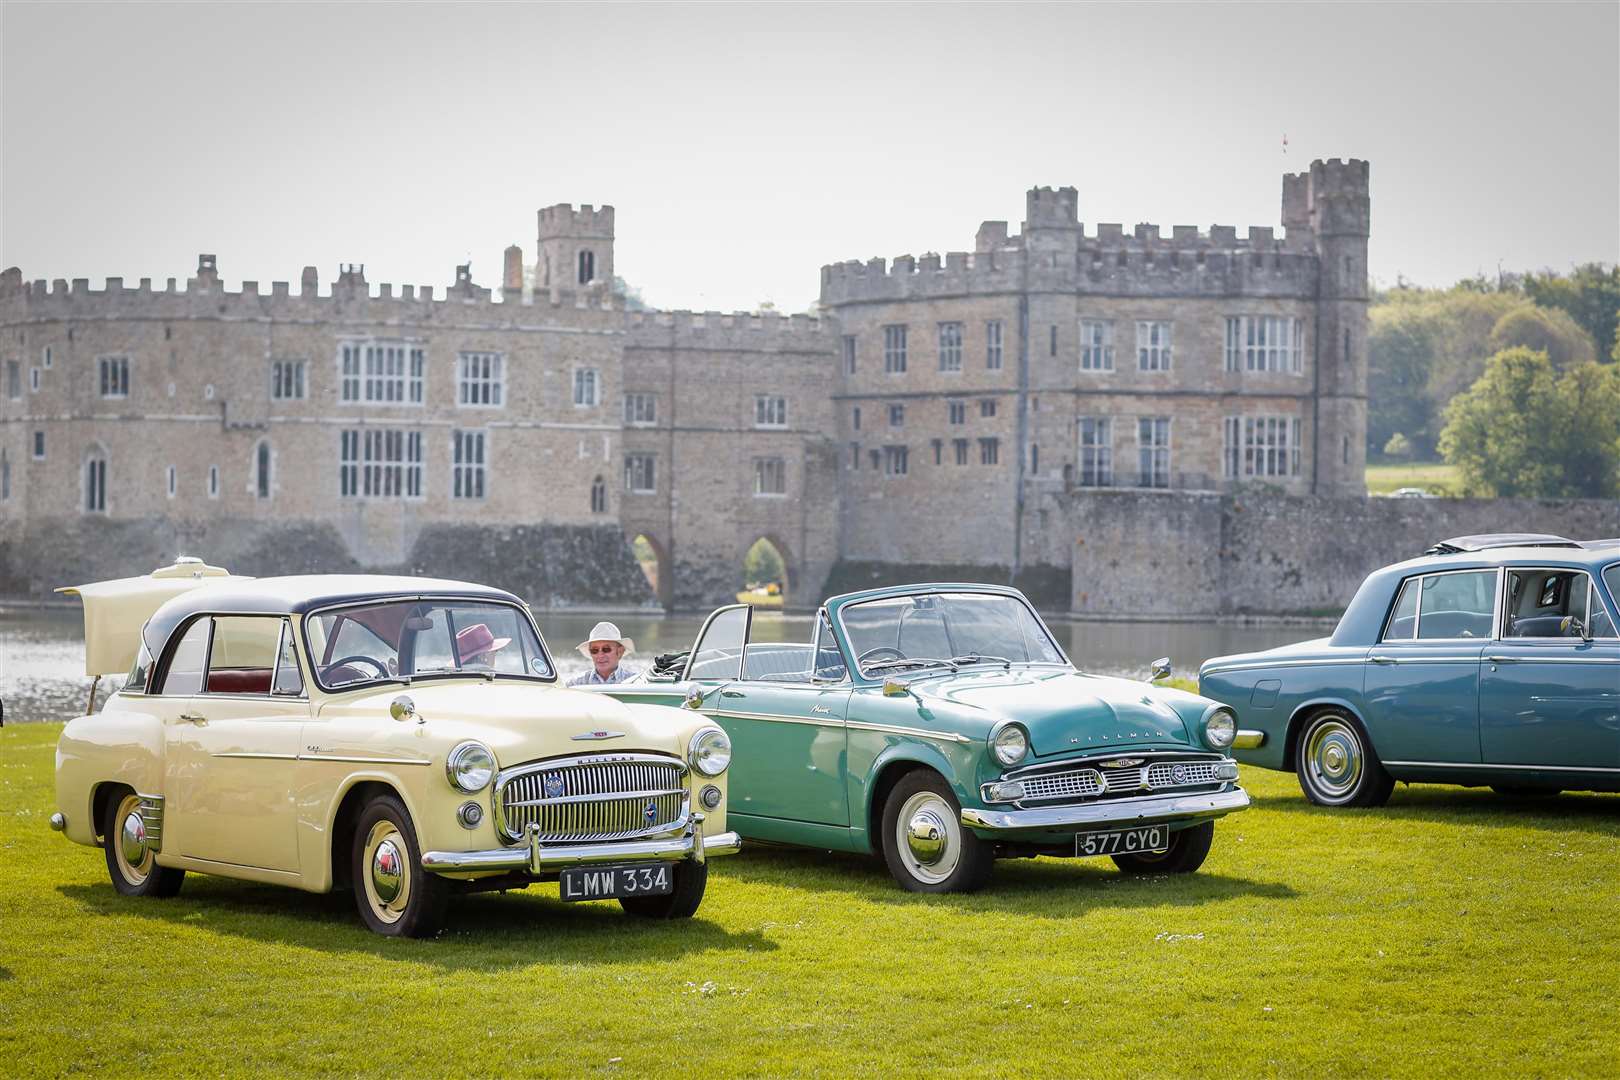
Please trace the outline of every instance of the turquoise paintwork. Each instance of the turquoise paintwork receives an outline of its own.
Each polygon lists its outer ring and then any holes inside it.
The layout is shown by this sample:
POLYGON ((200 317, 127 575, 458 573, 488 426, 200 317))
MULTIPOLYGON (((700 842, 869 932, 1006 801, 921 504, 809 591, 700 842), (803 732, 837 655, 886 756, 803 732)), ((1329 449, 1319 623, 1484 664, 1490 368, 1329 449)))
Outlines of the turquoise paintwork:
POLYGON ((1272 769, 1295 769, 1296 742, 1304 719, 1321 705, 1337 705, 1361 723, 1382 765, 1398 780, 1620 792, 1620 639, 1612 635, 1620 622, 1620 541, 1599 546, 1514 548, 1424 557, 1382 568, 1366 579, 1330 637, 1260 652, 1212 658, 1201 667, 1200 692, 1235 709, 1239 720, 1240 748, 1232 751, 1237 760, 1272 769), (1441 640, 1391 640, 1401 585, 1414 577, 1474 570, 1494 575, 1496 599, 1491 625, 1482 634, 1441 640), (1543 571, 1581 571, 1598 605, 1586 615, 1595 638, 1516 636, 1536 600, 1509 597, 1515 570, 1521 575, 1543 571), (1261 746, 1242 748, 1244 731, 1264 733, 1261 746))
MULTIPOLYGON (((883 678, 861 676, 840 616, 848 606, 873 600, 943 593, 979 593, 1027 602, 1016 590, 973 584, 930 584, 867 591, 831 598, 824 607, 827 627, 850 675, 835 683, 736 679, 618 685, 603 690, 621 699, 680 704, 694 686, 705 694, 701 711, 714 717, 734 739, 728 822, 746 838, 858 852, 874 852, 883 791, 894 770, 922 766, 945 776, 962 808, 1015 809, 1010 803, 986 804, 979 788, 1010 771, 991 756, 987 741, 998 722, 1017 721, 1029 732, 1030 755, 1013 768, 1121 755, 1134 751, 1191 752, 1213 760, 1221 755, 1203 742, 1203 721, 1215 702, 1186 692, 1124 679, 1088 675, 1075 669, 1052 642, 1056 663, 964 663, 956 669, 907 669, 888 676, 906 686, 903 694, 885 695, 883 678)), ((980 834, 1001 844, 1072 845, 1076 827, 980 834)), ((1171 821, 1172 830, 1201 820, 1171 821)), ((761 653, 793 647, 761 645, 761 653)), ((824 642, 820 667, 829 663, 824 642)))

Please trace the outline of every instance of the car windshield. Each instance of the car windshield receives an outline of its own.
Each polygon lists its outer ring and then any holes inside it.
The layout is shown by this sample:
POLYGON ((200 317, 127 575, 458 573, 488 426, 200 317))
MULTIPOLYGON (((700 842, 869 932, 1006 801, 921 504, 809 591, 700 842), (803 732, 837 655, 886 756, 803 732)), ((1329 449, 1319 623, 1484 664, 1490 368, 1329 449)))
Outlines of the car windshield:
POLYGON ((315 613, 304 620, 310 655, 319 682, 326 689, 348 688, 365 682, 403 681, 429 676, 469 675, 491 677, 498 675, 550 679, 555 672, 529 617, 517 607, 504 603, 455 600, 408 599, 349 606, 315 613))
POLYGON ((1063 656, 1029 608, 1019 597, 979 593, 927 593, 860 602, 844 606, 839 614, 845 634, 864 677, 887 671, 914 670, 933 667, 957 667, 970 663, 1065 663, 1063 656))

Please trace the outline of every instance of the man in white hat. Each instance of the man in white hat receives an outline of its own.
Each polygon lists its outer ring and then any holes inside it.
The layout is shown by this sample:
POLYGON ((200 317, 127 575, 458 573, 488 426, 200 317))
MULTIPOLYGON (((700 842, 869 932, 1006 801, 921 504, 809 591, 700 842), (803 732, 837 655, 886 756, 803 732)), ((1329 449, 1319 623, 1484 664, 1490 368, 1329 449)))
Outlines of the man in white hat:
POLYGON ((635 670, 621 665, 621 659, 634 650, 633 639, 622 636, 616 624, 604 621, 596 624, 591 630, 589 639, 578 646, 578 651, 593 663, 592 670, 569 680, 568 686, 604 685, 628 681, 639 673, 635 670))

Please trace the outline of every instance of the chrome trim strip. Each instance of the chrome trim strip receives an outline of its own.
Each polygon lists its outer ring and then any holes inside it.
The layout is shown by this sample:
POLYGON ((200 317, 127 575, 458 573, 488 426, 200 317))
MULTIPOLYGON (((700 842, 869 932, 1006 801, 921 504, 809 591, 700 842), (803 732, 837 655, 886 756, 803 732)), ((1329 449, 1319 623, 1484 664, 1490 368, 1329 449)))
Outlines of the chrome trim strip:
POLYGON ((705 860, 712 857, 735 854, 741 849, 742 839, 735 831, 701 836, 701 826, 694 822, 694 829, 676 838, 604 843, 539 845, 536 832, 525 845, 502 849, 459 852, 428 851, 422 854, 421 864, 424 870, 435 873, 521 871, 536 875, 570 866, 622 862, 705 860))
POLYGON ((904 727, 858 722, 846 721, 843 726, 847 728, 872 731, 889 734, 906 735, 949 742, 970 743, 977 741, 966 736, 952 733, 936 732, 904 727))
POLYGON ((1313 666, 1321 665, 1360 664, 1366 662, 1366 657, 1362 656, 1312 659, 1291 659, 1267 661, 1252 661, 1206 668, 1199 672, 1200 676, 1218 674, 1233 671, 1260 670, 1278 667, 1313 666))
MULTIPOLYGON (((1612 658, 1606 657, 1578 657, 1519 655, 1487 655, 1482 660, 1491 663, 1525 663, 1548 664, 1589 664, 1620 665, 1620 656, 1612 658)), ((1568 639, 1573 641, 1578 639, 1568 639)))
POLYGON ((139 813, 146 836, 146 845, 156 852, 162 852, 165 799, 162 795, 137 794, 139 805, 139 813))
POLYGON ((961 809, 960 820, 966 826, 988 830, 1057 829, 1080 825, 1142 824, 1162 821, 1211 819, 1247 808, 1252 802, 1244 790, 1235 786, 1229 791, 1199 795, 1176 795, 1127 799, 1041 809, 1006 811, 972 808, 961 809))
POLYGON ((1250 729, 1238 729, 1231 748, 1238 749, 1251 749, 1263 746, 1266 740, 1266 732, 1262 730, 1250 729))
POLYGON ((275 760, 299 760, 301 755, 295 754, 265 753, 253 752, 215 752, 209 756, 217 758, 256 759, 275 760))
POLYGON ((296 760, 307 761, 369 764, 405 765, 424 766, 432 764, 431 760, 423 759, 388 758, 315 754, 299 754, 296 760))
POLYGON ((1620 768, 1595 766, 1582 767, 1549 765, 1531 765, 1480 763, 1461 763, 1422 761, 1400 761, 1388 760, 1383 764, 1404 767, 1428 768, 1485 769, 1495 769, 1540 772, 1607 773, 1620 774, 1620 768))
POLYGON ((791 723, 830 727, 842 727, 846 725, 843 720, 738 711, 724 708, 718 708, 713 710, 700 710, 700 714, 714 718, 727 718, 770 722, 791 723))

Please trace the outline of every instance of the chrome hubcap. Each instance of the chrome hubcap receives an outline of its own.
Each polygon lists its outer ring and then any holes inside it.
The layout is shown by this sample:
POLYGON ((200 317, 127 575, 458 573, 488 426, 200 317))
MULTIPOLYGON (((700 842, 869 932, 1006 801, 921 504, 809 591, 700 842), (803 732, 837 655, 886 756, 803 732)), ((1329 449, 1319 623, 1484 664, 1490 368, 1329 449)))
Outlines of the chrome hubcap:
POLYGON ((141 886, 152 872, 154 858, 140 811, 140 800, 131 794, 121 801, 114 819, 118 824, 116 836, 107 836, 106 841, 115 855, 119 873, 132 886, 141 886))
POLYGON ((412 870, 406 857, 409 848, 398 828, 391 821, 383 820, 376 823, 368 833, 363 855, 362 874, 367 901, 374 915, 384 923, 398 922, 410 902, 412 870))
POLYGON ((1330 719, 1322 722, 1312 730, 1307 751, 1307 761, 1313 784, 1320 795, 1333 801, 1350 798, 1359 786, 1364 767, 1364 758, 1357 733, 1344 722, 1336 719, 1330 719))
POLYGON ((912 877, 927 884, 940 884, 955 872, 961 857, 962 841, 955 808, 937 793, 925 791, 911 795, 902 806, 897 819, 895 841, 900 860, 912 877))
POLYGON ((138 812, 127 814, 124 818, 120 832, 119 841, 124 859, 131 864, 137 866, 144 861, 147 853, 146 833, 143 820, 138 812))
POLYGON ((398 850, 392 840, 383 840, 377 847, 373 855, 371 864, 372 882, 379 900, 386 904, 395 900, 401 891, 402 877, 402 860, 398 850))

